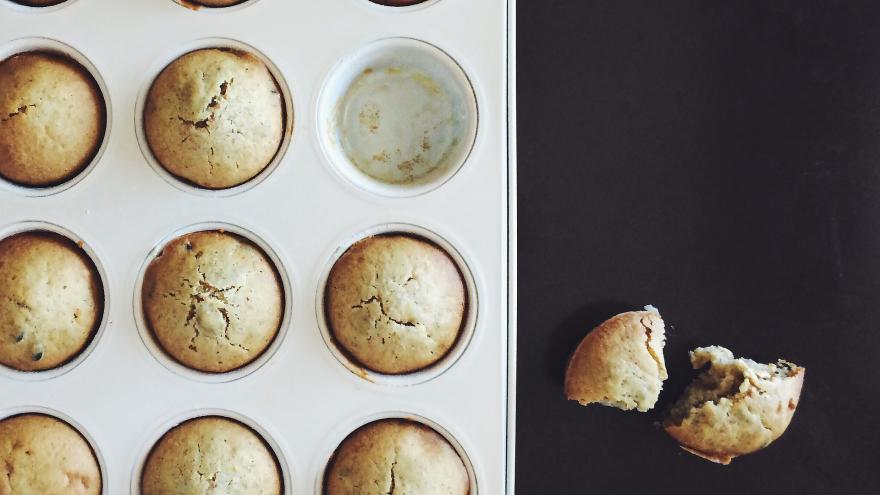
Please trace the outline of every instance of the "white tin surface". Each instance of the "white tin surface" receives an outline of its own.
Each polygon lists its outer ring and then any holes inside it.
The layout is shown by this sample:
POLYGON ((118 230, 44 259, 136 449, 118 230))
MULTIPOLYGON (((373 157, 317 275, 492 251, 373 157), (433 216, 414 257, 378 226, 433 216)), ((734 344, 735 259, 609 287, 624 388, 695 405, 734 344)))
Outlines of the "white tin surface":
POLYGON ((0 1, 0 54, 15 52, 21 38, 48 38, 70 47, 87 60, 107 93, 109 133, 105 148, 87 174, 47 196, 28 195, 15 187, 0 187, 0 233, 17 231, 23 222, 45 222, 82 240, 103 271, 109 300, 102 333, 86 356, 64 373, 38 380, 20 378, 17 373, 0 373, 0 418, 29 409, 58 411, 71 423, 82 427, 101 456, 106 474, 105 493, 128 495, 147 445, 176 419, 190 417, 193 411, 225 411, 269 434, 290 477, 287 493, 312 494, 332 447, 366 418, 387 416, 389 410, 420 417, 441 427, 467 454, 480 495, 512 491, 512 384, 508 350, 514 349, 509 261, 515 252, 510 205, 513 162, 509 162, 509 47, 510 13, 507 0, 441 0, 402 9, 377 6, 365 0, 256 0, 234 9, 188 10, 172 0, 77 0, 49 10, 27 9, 0 1), (357 234, 388 223, 411 225, 440 235, 466 261, 479 296, 479 314, 465 349, 449 368, 429 380, 404 386, 370 382, 355 375, 327 348, 315 308, 328 260, 357 234), (473 146, 463 166, 435 189, 394 196, 359 187, 337 171, 323 153, 316 125, 320 90, 339 60, 372 42, 388 38, 413 38, 437 47, 454 60, 472 84, 480 115, 473 146), (272 249, 289 284, 288 325, 279 344, 255 372, 228 380, 205 380, 169 369, 150 350, 139 334, 134 304, 139 274, 149 254, 164 240, 197 224, 230 224, 251 232, 272 249), (292 99, 293 131, 279 162, 256 183, 229 194, 201 194, 176 185, 158 173, 141 151, 137 131, 139 97, 150 80, 173 56, 212 39, 225 39, 254 48, 279 71, 292 99))

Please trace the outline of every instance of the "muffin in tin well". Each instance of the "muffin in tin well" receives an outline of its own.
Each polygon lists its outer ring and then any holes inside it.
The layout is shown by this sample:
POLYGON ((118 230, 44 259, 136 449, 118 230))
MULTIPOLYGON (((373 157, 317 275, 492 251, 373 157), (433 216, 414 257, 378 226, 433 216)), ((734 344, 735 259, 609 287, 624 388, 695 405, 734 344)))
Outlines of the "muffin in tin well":
POLYGON ((192 495, 208 493, 222 493, 228 495, 281 495, 283 487, 281 472, 276 457, 260 436, 248 427, 234 420, 216 416, 208 416, 189 420, 168 431, 153 447, 143 468, 140 481, 142 495, 164 495, 169 494, 192 495))
POLYGON ((104 298, 100 277, 94 264, 84 251, 72 241, 58 234, 41 231, 31 231, 13 235, 0 241, 0 364, 22 371, 40 371, 57 367, 71 360, 88 345, 100 323, 104 298))
POLYGON ((470 489, 470 481, 466 467, 452 445, 441 435, 431 428, 415 421, 400 419, 384 419, 367 424, 349 435, 336 450, 325 472, 323 491, 325 495, 412 493, 423 495, 467 495, 470 489))
POLYGON ((273 263, 259 247, 241 236, 221 231, 203 231, 183 235, 169 242, 145 271, 142 294, 144 315, 150 330, 161 348, 179 363, 199 371, 217 373, 232 371, 248 364, 264 353, 279 332, 284 310, 284 294, 279 275, 273 263))
POLYGON ((87 440, 76 430, 65 422, 48 415, 29 413, 0 420, 0 470, 4 475, 0 475, 0 493, 28 495, 97 495, 102 493, 102 477, 98 461, 87 440))
POLYGON ((143 121, 147 144, 159 164, 176 177, 199 187, 210 189, 226 189, 245 183, 257 176, 271 163, 281 146, 286 123, 284 103, 278 84, 265 64, 253 54, 235 49, 207 48, 190 52, 176 59, 162 71, 152 84, 145 102, 143 121))
POLYGON ((11 182, 28 187, 46 187, 65 182, 84 170, 96 155, 104 136, 106 117, 104 101, 97 83, 89 72, 75 61, 63 55, 39 51, 16 54, 0 62, 0 176, 11 182))
POLYGON ((458 340, 467 308, 467 291, 461 274, 456 264, 444 250, 427 240, 403 234, 384 234, 365 238, 352 245, 336 262, 330 272, 325 290, 325 310, 330 332, 336 344, 359 364, 371 370, 386 374, 404 374, 427 368, 444 357, 458 340))

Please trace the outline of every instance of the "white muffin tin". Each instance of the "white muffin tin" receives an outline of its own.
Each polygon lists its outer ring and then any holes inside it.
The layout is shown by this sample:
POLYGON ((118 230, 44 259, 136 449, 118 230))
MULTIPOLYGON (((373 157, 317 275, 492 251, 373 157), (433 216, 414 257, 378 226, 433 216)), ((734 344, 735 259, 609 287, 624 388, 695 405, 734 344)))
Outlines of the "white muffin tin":
POLYGON ((436 0, 405 8, 379 6, 366 0, 253 0, 232 8, 191 10, 171 0, 72 0, 52 8, 29 8, 0 0, 0 59, 22 51, 43 49, 68 53, 93 73, 107 100, 108 132, 95 162, 70 182, 48 189, 29 189, 0 181, 0 238, 31 228, 53 230, 80 242, 99 267, 107 297, 102 327, 85 353, 61 369, 31 375, 0 368, 0 417, 31 411, 53 414, 81 429, 100 456, 106 494, 138 493, 138 475, 148 449, 167 429, 192 416, 222 414, 244 422, 264 436, 284 467, 285 493, 319 494, 325 465, 339 442, 360 425, 381 417, 406 417, 425 422, 448 437, 467 465, 475 494, 512 492, 515 260, 515 243, 512 78, 513 0, 436 0), (321 312, 323 285, 331 264, 349 244, 368 234, 400 230, 428 237, 447 249, 461 268, 471 294, 467 325, 457 347, 437 366, 410 376, 383 376, 360 371, 332 346, 321 312), (143 325, 138 295, 143 268, 162 245, 183 232, 219 227, 251 238, 267 251, 281 273, 287 298, 284 327, 264 357, 228 375, 207 375, 184 368, 160 352, 143 325), (179 182, 156 164, 142 140, 141 113, 145 91, 162 67, 185 52, 208 45, 246 48, 267 60, 288 103, 288 123, 294 123, 275 162, 255 180, 227 191, 204 191, 179 182), (463 88, 471 88, 475 112, 467 123, 473 146, 465 146, 449 170, 415 186, 394 188, 359 176, 338 157, 325 117, 338 95, 340 80, 362 57, 411 46, 440 57, 463 88))

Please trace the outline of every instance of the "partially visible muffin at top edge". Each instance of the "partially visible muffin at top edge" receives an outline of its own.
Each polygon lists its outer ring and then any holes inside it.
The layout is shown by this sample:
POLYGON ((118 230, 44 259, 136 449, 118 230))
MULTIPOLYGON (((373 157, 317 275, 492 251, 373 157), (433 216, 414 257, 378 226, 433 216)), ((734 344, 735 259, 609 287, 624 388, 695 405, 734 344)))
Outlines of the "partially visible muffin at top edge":
POLYGON ((212 373, 228 372, 243 367, 261 356, 271 344, 279 332, 284 312, 284 293, 276 267, 263 250, 249 240, 232 233, 217 231, 202 231, 183 235, 169 242, 147 268, 144 276, 142 296, 144 315, 150 330, 162 349, 176 361, 195 370, 212 373))
POLYGON ((78 356, 92 339, 101 321, 104 297, 100 276, 95 265, 82 248, 66 237, 53 233, 41 231, 28 231, 0 240, 0 364, 22 371, 43 371, 61 366, 78 356))
POLYGON ((406 234, 384 234, 365 238, 352 245, 336 262, 330 272, 325 289, 325 311, 330 332, 337 346, 360 365, 377 372, 387 374, 406 374, 429 367, 445 357, 456 343, 462 330, 468 308, 467 288, 457 265, 447 252, 432 242, 406 234))
POLYGON ((104 138, 106 119, 105 103, 98 84, 89 72, 77 62, 66 55, 45 51, 31 51, 14 55, 0 62, 0 176, 11 182, 28 187, 47 187, 62 183, 81 173, 94 158, 104 138))
POLYGON ((144 465, 140 481, 142 495, 164 495, 172 493, 180 495, 201 495, 205 493, 222 493, 226 495, 280 495, 284 487, 278 460, 260 435, 238 421, 218 416, 207 416, 187 420, 165 433, 152 449, 144 465))
POLYGON ((185 3, 212 8, 218 8, 234 6, 243 3, 248 0, 185 0, 185 3))
POLYGON ((470 491, 470 479, 463 461, 449 441, 433 429, 416 421, 401 419, 381 419, 363 426, 349 435, 335 451, 325 472, 323 494, 328 495, 339 495, 403 493, 416 493, 422 495, 467 495, 470 491))
POLYGON ((147 143, 156 160, 171 174, 198 187, 209 189, 226 189, 246 183, 258 175, 271 163, 281 146, 287 120, 283 98, 277 82, 267 67, 257 56, 245 51, 222 48, 204 48, 182 55, 162 70, 151 86, 145 104, 143 119, 147 143))
POLYGON ((65 2, 69 0, 11 0, 15 3, 26 6, 33 7, 45 7, 57 5, 65 2))
POLYGON ((0 493, 20 495, 99 495, 102 491, 102 478, 99 464, 95 454, 87 440, 71 425, 52 416, 36 413, 25 413, 0 420, 0 470, 5 470, 5 476, 0 475, 0 493))

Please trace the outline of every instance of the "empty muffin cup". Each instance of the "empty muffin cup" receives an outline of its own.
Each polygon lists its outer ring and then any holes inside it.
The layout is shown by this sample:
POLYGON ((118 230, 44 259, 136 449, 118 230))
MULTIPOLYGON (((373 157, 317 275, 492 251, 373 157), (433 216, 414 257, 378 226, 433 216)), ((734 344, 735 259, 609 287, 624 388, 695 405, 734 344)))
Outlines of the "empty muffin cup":
POLYGON ((370 43, 344 58, 333 70, 323 86, 318 103, 318 126, 321 146, 327 158, 341 175, 360 188, 387 196, 414 196, 438 187, 454 175, 466 160, 474 144, 478 119, 476 98, 472 87, 462 68, 445 52, 425 42, 404 38, 391 38, 370 43))

